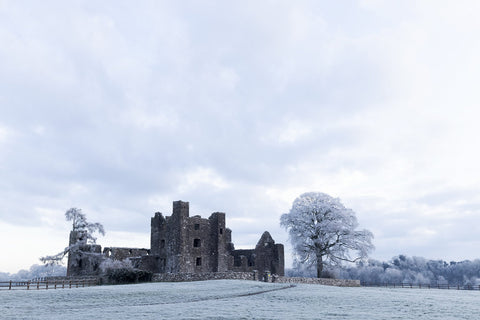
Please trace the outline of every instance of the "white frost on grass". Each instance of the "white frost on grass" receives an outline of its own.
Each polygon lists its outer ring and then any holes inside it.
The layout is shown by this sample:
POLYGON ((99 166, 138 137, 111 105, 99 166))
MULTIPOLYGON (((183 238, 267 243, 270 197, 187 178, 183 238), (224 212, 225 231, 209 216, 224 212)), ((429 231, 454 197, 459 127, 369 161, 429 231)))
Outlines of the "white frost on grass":
POLYGON ((480 292, 474 291, 366 288, 343 288, 314 285, 298 285, 297 287, 254 295, 247 295, 267 290, 280 288, 288 285, 234 280, 217 280, 211 281, 180 283, 153 283, 133 285, 105 286, 84 288, 31 291, 0 291, 0 312, 2 319, 34 318, 39 319, 53 319, 68 318, 72 320, 93 318, 102 319, 288 319, 415 319, 470 319, 479 312, 478 301, 480 292))

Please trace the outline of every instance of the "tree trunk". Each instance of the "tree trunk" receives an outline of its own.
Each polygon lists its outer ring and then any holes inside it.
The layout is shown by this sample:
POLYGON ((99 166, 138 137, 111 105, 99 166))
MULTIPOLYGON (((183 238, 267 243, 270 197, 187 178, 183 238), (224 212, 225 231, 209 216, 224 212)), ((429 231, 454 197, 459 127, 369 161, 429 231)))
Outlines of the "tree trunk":
POLYGON ((317 278, 321 278, 323 270, 323 256, 321 254, 317 254, 317 278))

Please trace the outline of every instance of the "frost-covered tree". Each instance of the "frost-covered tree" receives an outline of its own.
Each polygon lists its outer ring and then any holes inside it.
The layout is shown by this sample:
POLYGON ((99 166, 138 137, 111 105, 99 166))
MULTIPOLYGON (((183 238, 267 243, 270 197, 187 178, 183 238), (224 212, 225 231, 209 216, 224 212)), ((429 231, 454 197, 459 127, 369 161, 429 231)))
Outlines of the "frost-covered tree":
POLYGON ((88 254, 88 250, 83 249, 87 246, 95 244, 97 238, 93 236, 97 232, 102 235, 105 235, 104 227, 99 223, 89 223, 86 218, 86 216, 81 209, 76 208, 72 208, 66 211, 65 215, 66 221, 72 221, 72 229, 70 236, 69 246, 62 251, 54 255, 42 257, 39 259, 46 264, 59 264, 67 254, 71 255, 82 251, 82 254, 88 254))
POLYGON ((0 272, 0 281, 10 281, 8 280, 17 281, 26 281, 31 280, 37 278, 51 277, 58 276, 65 276, 66 272, 66 268, 64 266, 56 265, 42 265, 34 264, 27 270, 23 269, 18 271, 18 272, 13 274, 0 272))
POLYGON ((338 198, 334 198, 324 193, 309 192, 303 194, 295 200, 289 212, 281 216, 281 225, 288 230, 291 242, 293 246, 296 261, 311 266, 316 266, 317 276, 321 278, 324 266, 337 266, 346 261, 353 262, 366 259, 368 254, 374 247, 372 243, 373 234, 367 230, 357 230, 358 224, 354 211, 345 207, 338 198))
POLYGON ((339 278, 352 279, 358 279, 364 284, 381 284, 385 283, 394 284, 403 284, 442 285, 446 284, 457 285, 476 285, 480 284, 480 260, 469 261, 469 260, 458 262, 452 261, 448 263, 442 260, 428 260, 422 257, 409 257, 402 254, 394 257, 389 262, 383 262, 371 259, 366 262, 359 262, 355 267, 349 266, 342 267, 335 270, 339 278))
POLYGON ((67 221, 72 221, 72 231, 77 232, 78 236, 77 242, 82 242, 85 244, 95 244, 97 238, 93 236, 95 232, 105 235, 104 227, 99 223, 88 223, 85 214, 83 214, 81 209, 72 208, 66 211, 65 216, 67 221))

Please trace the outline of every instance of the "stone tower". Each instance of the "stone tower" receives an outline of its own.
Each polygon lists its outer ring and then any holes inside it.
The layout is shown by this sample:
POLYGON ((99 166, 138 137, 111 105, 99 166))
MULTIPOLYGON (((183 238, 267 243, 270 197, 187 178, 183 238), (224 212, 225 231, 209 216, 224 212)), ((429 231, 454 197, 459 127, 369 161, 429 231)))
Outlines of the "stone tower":
POLYGON ((192 273, 228 271, 229 262, 233 259, 230 253, 229 249, 233 247, 231 243, 231 231, 225 227, 225 214, 219 212, 213 213, 207 220, 198 216, 189 217, 189 202, 175 201, 173 204, 173 212, 171 216, 164 217, 161 213, 157 212, 151 220, 151 255, 158 255, 158 272, 182 273, 183 272, 192 273))
POLYGON ((70 233, 69 243, 70 251, 68 254, 67 269, 67 276, 91 275, 96 273, 100 265, 102 259, 101 252, 101 246, 99 245, 86 244, 85 236, 83 232, 72 230, 70 233), (77 246, 73 246, 71 245, 77 244, 77 246))

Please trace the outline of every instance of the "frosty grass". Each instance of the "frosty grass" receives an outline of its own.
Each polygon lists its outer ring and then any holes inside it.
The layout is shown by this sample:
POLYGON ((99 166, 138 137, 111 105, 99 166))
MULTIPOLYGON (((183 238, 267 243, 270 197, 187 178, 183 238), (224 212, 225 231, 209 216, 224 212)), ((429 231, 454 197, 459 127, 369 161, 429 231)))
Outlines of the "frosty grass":
POLYGON ((480 316, 480 292, 431 289, 344 288, 315 285, 300 285, 282 290, 264 291, 290 286, 286 284, 265 283, 250 281, 228 280, 175 283, 153 283, 132 285, 103 286, 83 288, 48 290, 4 290, 0 291, 0 318, 5 319, 139 319, 475 319, 480 316))

